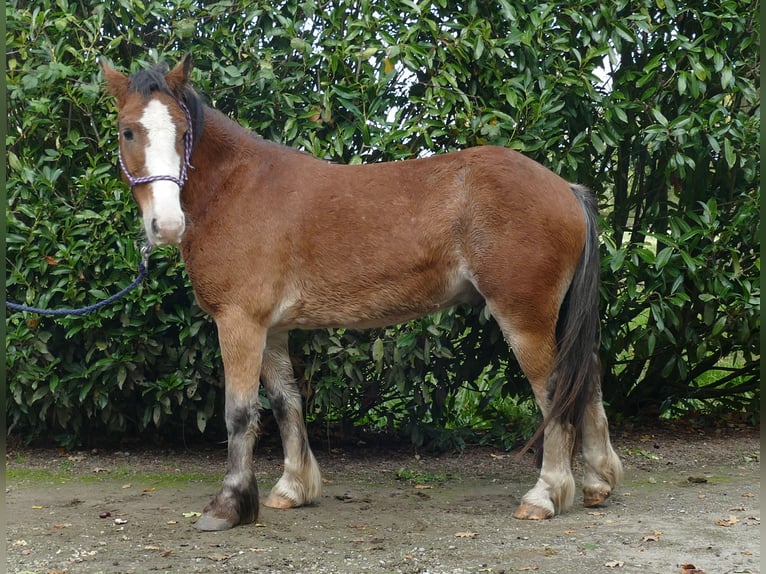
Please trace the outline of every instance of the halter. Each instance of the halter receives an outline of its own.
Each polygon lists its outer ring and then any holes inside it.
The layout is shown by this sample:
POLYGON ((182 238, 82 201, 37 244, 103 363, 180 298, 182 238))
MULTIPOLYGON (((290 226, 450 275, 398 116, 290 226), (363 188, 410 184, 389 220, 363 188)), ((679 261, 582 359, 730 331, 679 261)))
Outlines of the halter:
POLYGON ((192 124, 189 110, 182 101, 178 101, 179 105, 184 112, 188 128, 183 138, 184 146, 184 158, 179 177, 168 175, 153 175, 138 177, 134 177, 129 171, 124 161, 121 149, 118 145, 118 157, 121 168, 129 183, 131 190, 136 186, 140 184, 151 183, 156 181, 165 180, 174 182, 179 188, 183 188, 188 176, 188 168, 193 167, 190 163, 190 157, 192 152, 193 140, 192 124))

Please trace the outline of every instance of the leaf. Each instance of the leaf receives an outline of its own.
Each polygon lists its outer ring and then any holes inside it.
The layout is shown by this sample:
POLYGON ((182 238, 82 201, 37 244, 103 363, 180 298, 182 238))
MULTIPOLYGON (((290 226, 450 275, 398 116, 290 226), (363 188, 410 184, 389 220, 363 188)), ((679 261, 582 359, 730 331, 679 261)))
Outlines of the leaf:
POLYGON ((309 44, 301 38, 294 37, 290 39, 290 47, 298 52, 302 52, 306 50, 309 46, 309 44))
POLYGON ((697 63, 693 64, 693 71, 695 75, 699 80, 704 82, 707 78, 707 70, 701 63, 697 62, 697 63))
POLYGON ((721 334, 724 330, 726 326, 727 320, 728 319, 725 314, 717 319, 713 326, 711 330, 711 336, 715 337, 721 334))
POLYGON ((662 310, 659 305, 654 303, 650 303, 650 308, 652 316, 659 331, 664 331, 665 327, 662 310))
POLYGON ((239 78, 241 75, 241 71, 236 66, 232 65, 227 65, 224 69, 224 70, 228 76, 235 78, 239 78))
POLYGON ((373 360, 377 363, 381 362, 383 358, 385 349, 383 340, 379 336, 374 342, 372 346, 372 356, 373 360))
POLYGON ((196 414, 197 426, 200 433, 204 433, 207 423, 207 416, 204 411, 198 410, 196 414))
POLYGON ((678 75, 678 90, 679 94, 683 95, 686 91, 687 87, 687 81, 685 72, 678 75))
POLYGON ((470 539, 477 538, 475 537, 479 534, 475 532, 458 532, 453 535, 457 538, 470 539))
POLYGON ((727 527, 731 527, 735 525, 741 521, 734 515, 731 513, 728 519, 720 519, 716 520, 715 524, 720 526, 727 527))
POLYGON ((650 111, 660 125, 664 127, 668 127, 669 123, 667 119, 660 110, 654 108, 650 111))
POLYGON ((660 536, 663 532, 659 530, 655 530, 654 529, 653 534, 642 537, 642 542, 659 542, 660 540, 660 536))
POLYGON ((220 562, 225 561, 236 555, 237 554, 226 554, 219 552, 215 552, 206 556, 206 557, 211 560, 216 562, 220 562))
POLYGON ((731 68, 727 66, 723 70, 721 74, 721 85, 724 90, 734 85, 733 74, 731 68))
POLYGON ((724 153, 725 159, 727 164, 730 169, 734 167, 736 162, 736 158, 733 146, 729 138, 724 138, 724 153))
POLYGON ((604 154, 606 149, 606 145, 600 136, 594 132, 591 135, 591 141, 597 153, 600 155, 604 154))
POLYGON ((670 259, 673 253, 674 249, 671 247, 666 247, 657 254, 655 261, 655 266, 659 271, 666 266, 670 259))
POLYGON ((624 561, 609 561, 604 564, 607 568, 620 568, 624 566, 624 561))

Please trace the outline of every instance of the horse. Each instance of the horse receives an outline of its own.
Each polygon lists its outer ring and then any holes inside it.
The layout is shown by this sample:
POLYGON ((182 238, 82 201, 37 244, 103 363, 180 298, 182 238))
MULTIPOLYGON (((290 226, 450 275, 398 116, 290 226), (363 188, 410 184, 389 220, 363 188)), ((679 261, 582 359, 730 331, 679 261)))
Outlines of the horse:
POLYGON ((203 101, 190 82, 191 58, 187 54, 173 67, 161 63, 127 76, 99 59, 108 92, 117 100, 121 176, 129 183, 150 245, 178 245, 199 306, 216 322, 224 370, 227 465, 221 487, 195 524, 200 531, 219 531, 259 519, 259 491, 253 468, 253 449, 259 428, 259 386, 262 381, 278 427, 284 454, 284 471, 263 503, 269 508, 286 509, 316 503, 321 493, 321 474, 307 437, 302 401, 288 354, 288 332, 293 329, 382 327, 407 321, 459 304, 485 302, 531 385, 543 421, 523 452, 535 441, 543 443, 538 481, 522 498, 513 516, 520 519, 547 519, 573 506, 575 483, 571 466, 576 443, 582 446, 584 464, 583 501, 586 508, 603 504, 622 477, 622 463, 611 445, 600 382, 599 260, 596 204, 588 189, 568 182, 528 157, 503 147, 480 146, 424 158, 359 165, 339 165, 260 138, 203 101))

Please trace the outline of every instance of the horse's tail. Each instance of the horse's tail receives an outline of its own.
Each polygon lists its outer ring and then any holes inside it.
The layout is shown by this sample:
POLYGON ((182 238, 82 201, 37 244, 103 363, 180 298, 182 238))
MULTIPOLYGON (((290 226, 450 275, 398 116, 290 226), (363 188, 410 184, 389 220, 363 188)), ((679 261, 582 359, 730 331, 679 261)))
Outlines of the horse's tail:
POLYGON ((600 382, 600 362, 598 356, 598 348, 600 341, 600 316, 599 309, 600 263, 597 220, 598 216, 597 206, 593 195, 583 186, 572 184, 571 189, 581 205, 585 218, 586 225, 585 244, 573 278, 560 308, 556 329, 557 353, 548 382, 548 413, 540 426, 521 451, 519 457, 534 445, 538 467, 542 462, 544 430, 549 422, 557 419, 563 424, 569 423, 579 432, 586 406, 600 382))

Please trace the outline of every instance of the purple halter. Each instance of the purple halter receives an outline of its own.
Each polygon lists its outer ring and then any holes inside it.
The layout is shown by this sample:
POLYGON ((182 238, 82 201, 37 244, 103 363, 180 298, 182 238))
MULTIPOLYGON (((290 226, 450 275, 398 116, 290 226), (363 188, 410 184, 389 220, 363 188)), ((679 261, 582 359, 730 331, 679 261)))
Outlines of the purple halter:
POLYGON ((131 190, 138 185, 163 180, 171 181, 177 184, 182 189, 188 177, 188 170, 191 166, 190 161, 193 143, 192 123, 189 111, 186 105, 181 100, 178 103, 185 115, 188 128, 184 136, 184 159, 181 168, 181 172, 179 177, 168 175, 152 175, 140 177, 134 177, 129 171, 124 161, 120 147, 118 147, 118 157, 121 168, 129 183, 131 190))

